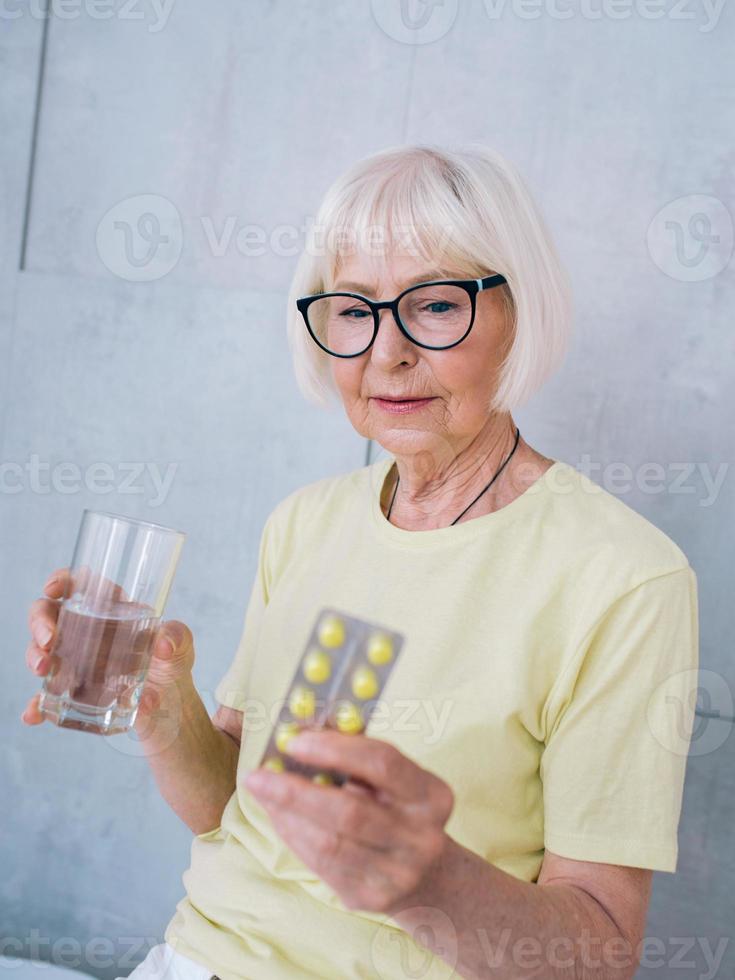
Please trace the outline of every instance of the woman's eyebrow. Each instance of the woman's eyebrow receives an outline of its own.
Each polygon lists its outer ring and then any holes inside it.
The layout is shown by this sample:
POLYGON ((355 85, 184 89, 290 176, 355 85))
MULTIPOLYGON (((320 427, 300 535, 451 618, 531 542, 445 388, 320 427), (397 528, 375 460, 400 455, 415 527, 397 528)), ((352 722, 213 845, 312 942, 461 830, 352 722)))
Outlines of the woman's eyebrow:
MULTIPOLYGON (((433 270, 413 277, 402 283, 399 291, 420 283, 447 278, 445 274, 440 271, 433 270)), ((370 285, 352 282, 337 283, 333 288, 333 291, 344 290, 358 292, 366 296, 376 292, 374 285, 370 285)))

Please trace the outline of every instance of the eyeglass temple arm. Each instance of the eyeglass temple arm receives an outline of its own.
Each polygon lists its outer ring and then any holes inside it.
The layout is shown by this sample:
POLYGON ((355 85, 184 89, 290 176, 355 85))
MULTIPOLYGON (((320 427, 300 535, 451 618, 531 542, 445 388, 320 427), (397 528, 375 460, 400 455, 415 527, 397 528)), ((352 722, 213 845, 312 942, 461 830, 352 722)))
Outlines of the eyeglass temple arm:
POLYGON ((499 274, 478 279, 476 281, 478 288, 478 292, 487 289, 495 287, 507 282, 507 279, 503 276, 499 274))

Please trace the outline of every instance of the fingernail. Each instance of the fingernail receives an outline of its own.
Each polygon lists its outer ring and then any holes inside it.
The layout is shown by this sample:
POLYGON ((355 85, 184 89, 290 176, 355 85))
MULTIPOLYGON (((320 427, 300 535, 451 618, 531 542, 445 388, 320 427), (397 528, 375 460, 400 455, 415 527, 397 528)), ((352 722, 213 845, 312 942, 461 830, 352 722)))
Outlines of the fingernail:
POLYGON ((167 634, 162 634, 158 641, 160 652, 170 656, 175 652, 175 644, 172 638, 167 634))
POLYGON ((36 635, 37 642, 39 646, 44 647, 49 643, 53 634, 51 629, 46 625, 42 625, 37 628, 36 635))
POLYGON ((42 663, 44 662, 45 658, 43 655, 40 654, 35 657, 34 663, 34 670, 37 671, 42 663))
POLYGON ((52 576, 46 583, 44 587, 44 591, 50 588, 59 583, 60 579, 56 576, 52 576))

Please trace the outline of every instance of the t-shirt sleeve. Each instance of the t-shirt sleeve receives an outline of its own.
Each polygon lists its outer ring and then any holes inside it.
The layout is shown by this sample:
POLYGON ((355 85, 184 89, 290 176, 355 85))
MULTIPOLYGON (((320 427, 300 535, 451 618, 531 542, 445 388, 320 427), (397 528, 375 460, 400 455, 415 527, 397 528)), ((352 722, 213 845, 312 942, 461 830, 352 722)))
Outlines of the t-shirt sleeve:
POLYGON ((547 700, 546 737, 539 770, 543 783, 545 847, 563 857, 675 872, 678 858, 678 831, 687 756, 693 729, 699 657, 697 580, 689 565, 644 581, 613 602, 595 624, 556 681, 547 700))
POLYGON ((254 658, 262 619, 272 587, 274 564, 274 511, 267 518, 261 534, 256 572, 247 607, 240 640, 231 664, 215 689, 215 699, 222 705, 243 711, 247 696, 248 674, 254 658))

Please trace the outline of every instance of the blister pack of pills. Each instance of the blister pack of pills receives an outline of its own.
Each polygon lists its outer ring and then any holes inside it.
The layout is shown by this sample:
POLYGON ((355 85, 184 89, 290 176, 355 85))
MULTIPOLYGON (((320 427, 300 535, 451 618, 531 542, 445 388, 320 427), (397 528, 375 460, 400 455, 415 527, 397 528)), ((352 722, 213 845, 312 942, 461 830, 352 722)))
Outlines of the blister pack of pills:
POLYGON ((404 639, 403 635, 375 623, 365 621, 332 608, 324 608, 318 613, 260 764, 276 772, 291 771, 307 776, 317 783, 341 785, 347 777, 333 770, 321 771, 298 761, 284 751, 290 740, 302 728, 331 728, 348 734, 363 733, 399 655, 404 639))

